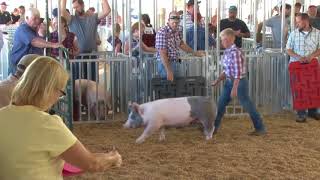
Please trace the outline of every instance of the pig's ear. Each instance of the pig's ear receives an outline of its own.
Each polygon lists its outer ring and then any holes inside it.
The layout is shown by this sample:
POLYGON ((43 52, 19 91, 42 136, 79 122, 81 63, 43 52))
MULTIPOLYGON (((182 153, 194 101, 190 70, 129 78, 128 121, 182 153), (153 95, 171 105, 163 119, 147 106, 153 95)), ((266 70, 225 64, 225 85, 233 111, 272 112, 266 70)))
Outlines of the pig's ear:
POLYGON ((144 110, 140 105, 136 103, 132 103, 132 107, 134 111, 140 113, 138 114, 143 115, 144 111, 144 110))
POLYGON ((136 112, 139 112, 139 104, 138 104, 134 102, 130 105, 132 109, 132 110, 136 112))

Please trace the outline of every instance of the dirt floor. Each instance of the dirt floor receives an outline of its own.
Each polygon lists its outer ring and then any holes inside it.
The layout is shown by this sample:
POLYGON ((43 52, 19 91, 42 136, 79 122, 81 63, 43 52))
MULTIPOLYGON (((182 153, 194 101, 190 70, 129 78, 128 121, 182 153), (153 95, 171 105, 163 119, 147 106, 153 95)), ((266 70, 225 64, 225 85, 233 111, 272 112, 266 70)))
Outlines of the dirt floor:
POLYGON ((320 122, 310 119, 305 123, 299 124, 294 121, 295 117, 293 113, 284 113, 276 115, 270 116, 265 116, 264 120, 268 130, 268 135, 261 137, 253 137, 246 134, 252 130, 251 122, 248 117, 228 118, 224 119, 220 131, 213 140, 205 141, 202 133, 197 126, 175 129, 174 128, 166 130, 166 142, 158 142, 158 133, 154 134, 151 138, 147 139, 145 143, 140 145, 134 144, 135 140, 142 132, 144 128, 136 129, 123 129, 122 124, 126 117, 121 118, 117 121, 108 122, 103 124, 81 124, 75 125, 74 131, 77 137, 91 150, 95 152, 103 152, 115 145, 119 151, 123 158, 123 166, 118 169, 113 169, 107 172, 91 174, 87 173, 80 176, 65 178, 67 180, 81 180, 88 179, 92 180, 123 179, 140 179, 144 180, 161 179, 169 179, 180 180, 192 179, 196 180, 203 179, 314 179, 320 179, 320 122))

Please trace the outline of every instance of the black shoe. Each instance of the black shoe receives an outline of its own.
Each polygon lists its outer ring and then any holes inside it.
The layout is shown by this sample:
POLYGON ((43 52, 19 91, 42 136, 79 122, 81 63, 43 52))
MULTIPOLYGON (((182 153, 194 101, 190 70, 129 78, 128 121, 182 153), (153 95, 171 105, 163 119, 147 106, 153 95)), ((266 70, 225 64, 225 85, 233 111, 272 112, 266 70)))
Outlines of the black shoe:
POLYGON ((308 117, 312 118, 316 120, 320 120, 320 114, 316 113, 310 113, 312 114, 308 114, 308 117))
POLYGON ((296 120, 296 122, 301 123, 305 123, 306 122, 306 118, 304 117, 297 117, 296 120))
POLYGON ((258 130, 260 131, 255 130, 255 131, 249 133, 248 135, 251 136, 262 136, 266 134, 267 132, 264 130, 258 130))

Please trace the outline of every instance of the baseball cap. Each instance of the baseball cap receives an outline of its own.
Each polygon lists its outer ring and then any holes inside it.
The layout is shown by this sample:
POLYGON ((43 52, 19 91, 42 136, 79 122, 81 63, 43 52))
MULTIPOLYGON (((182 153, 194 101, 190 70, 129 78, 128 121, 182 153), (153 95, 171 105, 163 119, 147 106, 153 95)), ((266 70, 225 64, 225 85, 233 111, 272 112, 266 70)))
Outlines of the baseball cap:
POLYGON ((317 8, 317 6, 313 5, 311 5, 307 8, 317 8))
POLYGON ((40 57, 40 55, 34 54, 30 54, 26 55, 22 57, 17 65, 17 71, 24 72, 27 67, 36 59, 39 57, 40 57))
MULTIPOLYGON (((189 0, 187 4, 188 5, 194 5, 194 0, 189 0)), ((201 1, 197 1, 198 4, 202 2, 201 1)))
POLYGON ((2 2, 0 5, 2 5, 9 6, 5 3, 7 2, 2 2))
POLYGON ((229 9, 229 13, 231 11, 232 12, 236 12, 237 11, 237 7, 235 6, 230 6, 229 9))

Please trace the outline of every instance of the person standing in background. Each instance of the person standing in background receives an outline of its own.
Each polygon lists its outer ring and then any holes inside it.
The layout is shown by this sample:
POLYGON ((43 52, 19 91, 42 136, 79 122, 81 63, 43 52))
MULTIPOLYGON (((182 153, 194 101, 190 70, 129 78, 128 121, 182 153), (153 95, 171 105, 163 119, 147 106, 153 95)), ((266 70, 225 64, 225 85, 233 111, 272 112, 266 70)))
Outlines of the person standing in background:
POLYGON ((7 11, 6 11, 8 4, 7 6, 6 2, 2 2, 0 5, 1 6, 0 11, 0 24, 3 24, 8 25, 12 23, 12 21, 10 13, 7 11))

